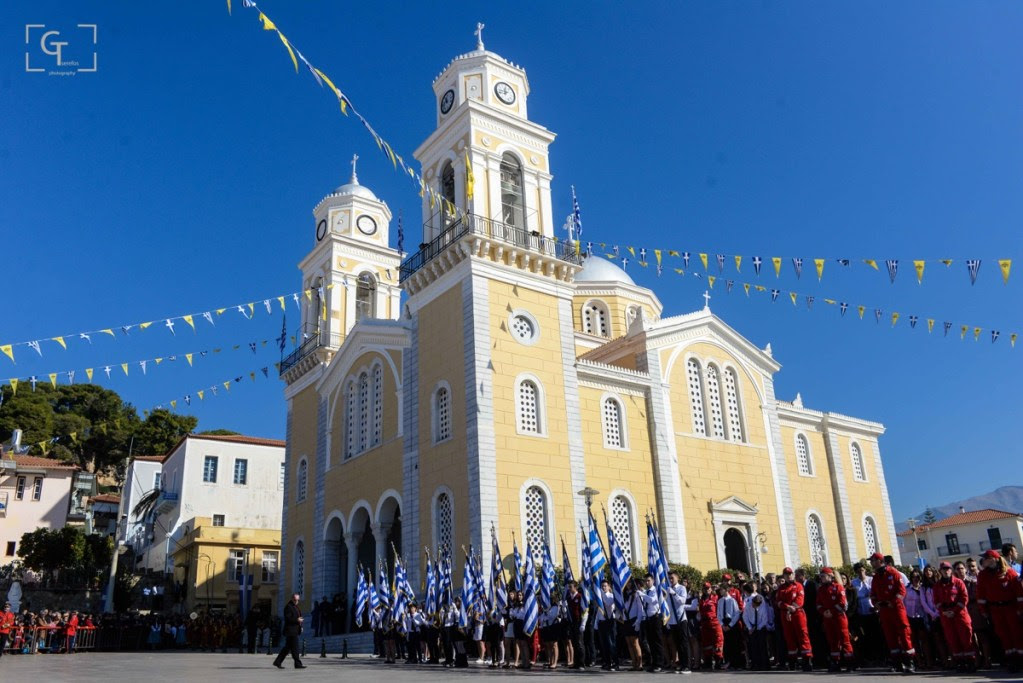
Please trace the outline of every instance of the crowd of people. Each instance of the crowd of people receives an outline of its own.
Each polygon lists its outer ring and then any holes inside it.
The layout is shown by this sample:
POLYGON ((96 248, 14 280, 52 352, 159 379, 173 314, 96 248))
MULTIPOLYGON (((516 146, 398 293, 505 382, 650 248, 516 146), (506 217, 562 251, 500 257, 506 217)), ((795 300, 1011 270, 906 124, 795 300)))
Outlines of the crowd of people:
POLYGON ((6 603, 0 613, 0 657, 6 652, 22 652, 59 653, 74 654, 81 633, 95 630, 92 614, 81 614, 77 611, 60 611, 44 609, 37 614, 26 609, 17 614, 12 611, 10 603, 6 603))
POLYGON ((654 576, 630 580, 620 598, 606 579, 587 610, 579 584, 570 580, 539 615, 537 629, 528 633, 524 594, 509 590, 505 608, 465 616, 459 596, 435 614, 426 614, 412 603, 400 624, 379 604, 369 614, 376 656, 388 663, 435 664, 451 667, 467 667, 472 659, 493 668, 580 669, 599 665, 605 670, 660 670, 786 669, 852 671, 862 666, 884 666, 908 674, 918 669, 954 669, 963 673, 998 663, 1015 672, 1023 665, 1023 591, 1014 547, 1007 545, 1002 552, 989 551, 977 559, 904 572, 895 566, 891 557, 873 554, 866 563, 855 564, 851 575, 826 567, 817 570, 785 568, 780 574, 723 576, 720 582, 694 586, 674 571, 669 574, 666 620, 654 576))

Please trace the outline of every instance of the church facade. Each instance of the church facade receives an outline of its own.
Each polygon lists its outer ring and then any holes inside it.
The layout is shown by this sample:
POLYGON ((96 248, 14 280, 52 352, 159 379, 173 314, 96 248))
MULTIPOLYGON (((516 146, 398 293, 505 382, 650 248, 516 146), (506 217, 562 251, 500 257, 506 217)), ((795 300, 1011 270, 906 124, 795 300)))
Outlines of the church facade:
POLYGON ((352 593, 358 566, 373 567, 396 551, 404 557, 414 585, 419 585, 426 547, 480 547, 488 567, 493 528, 503 551, 549 542, 556 558, 562 538, 575 562, 579 557, 579 526, 590 502, 599 523, 602 508, 631 560, 646 562, 645 514, 655 512, 670 560, 700 567, 772 571, 802 563, 840 564, 878 552, 899 556, 878 441, 883 425, 776 399, 773 379, 781 365, 708 309, 664 317, 661 300, 609 260, 583 254, 555 236, 548 148, 555 135, 528 119, 526 71, 480 46, 454 59, 434 81, 437 127, 415 152, 424 180, 449 203, 423 199, 424 242, 408 256, 390 247, 390 210, 355 174, 314 209, 315 245, 300 265, 304 287, 316 292, 304 300, 302 343, 280 366, 288 408, 282 565, 285 585, 311 598, 352 593))

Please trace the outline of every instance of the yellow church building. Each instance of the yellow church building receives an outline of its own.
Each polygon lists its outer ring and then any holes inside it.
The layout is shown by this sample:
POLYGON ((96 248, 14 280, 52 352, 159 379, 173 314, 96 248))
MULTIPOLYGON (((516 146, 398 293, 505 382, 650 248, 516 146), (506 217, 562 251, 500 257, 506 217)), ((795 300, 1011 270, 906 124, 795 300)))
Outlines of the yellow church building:
POLYGON ((583 490, 589 488, 598 522, 602 507, 630 559, 643 563, 646 557, 644 514, 655 511, 670 561, 708 568, 779 571, 784 565, 849 563, 877 551, 899 556, 878 441, 884 425, 776 399, 773 382, 780 363, 706 308, 664 317, 662 302, 609 259, 581 254, 554 234, 549 147, 555 135, 528 118, 526 71, 478 44, 477 49, 454 59, 433 82, 437 127, 415 152, 426 183, 458 209, 452 213, 423 198, 423 243, 406 255, 390 247, 391 211, 356 175, 321 200, 314 210, 313 248, 300 265, 304 286, 317 292, 304 300, 301 345, 280 364, 288 407, 282 565, 285 585, 310 599, 353 593, 357 566, 373 567, 395 549, 405 557, 412 585, 420 586, 424 547, 475 545, 488 567, 492 526, 505 553, 511 553, 513 532, 521 549, 548 541, 556 558, 562 537, 577 563, 579 523, 587 517, 583 490))

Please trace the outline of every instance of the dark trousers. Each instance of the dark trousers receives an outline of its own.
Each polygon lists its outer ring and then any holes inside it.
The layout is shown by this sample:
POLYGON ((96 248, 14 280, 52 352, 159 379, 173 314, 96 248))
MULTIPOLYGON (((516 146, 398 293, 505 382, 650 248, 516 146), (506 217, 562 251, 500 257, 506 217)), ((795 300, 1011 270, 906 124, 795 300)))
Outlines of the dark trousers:
POLYGON ((430 663, 437 663, 439 660, 439 647, 438 643, 439 635, 439 629, 432 626, 425 629, 423 635, 426 639, 430 663))
POLYGON ((724 634, 724 658, 732 668, 745 668, 746 664, 746 660, 744 650, 743 631, 739 621, 727 631, 724 634))
MULTIPOLYGON (((572 646, 574 655, 573 668, 580 668, 586 664, 586 655, 583 649, 581 634, 579 630, 579 624, 571 621, 569 621, 566 627, 568 632, 568 638, 572 646)), ((509 656, 507 652, 505 657, 509 656)))
POLYGON ((3 656, 3 653, 7 646, 9 635, 8 633, 0 633, 0 656, 3 656))
POLYGON ((662 667, 664 662, 662 635, 663 625, 660 615, 644 619, 642 626, 649 650, 650 658, 647 669, 650 670, 662 667))
POLYGON ((597 656, 595 618, 588 620, 587 625, 582 635, 585 652, 585 665, 592 666, 596 663, 597 656))
POLYGON ((413 631, 408 634, 408 651, 407 662, 419 664, 421 660, 420 633, 417 631, 413 631))
POLYGON ((769 632, 765 629, 759 629, 749 633, 748 646, 748 651, 751 667, 754 671, 767 670, 770 666, 768 646, 769 632))
POLYGON ((669 633, 677 653, 678 657, 677 670, 685 670, 690 668, 689 659, 689 626, 688 621, 669 626, 669 633))
POLYGON ((604 668, 606 669, 619 667, 619 660, 617 652, 617 648, 615 628, 615 621, 606 619, 598 623, 598 633, 604 668))
POLYGON ((442 636, 444 655, 444 664, 454 664, 454 631, 458 628, 455 626, 443 627, 442 636))
POLYGON ((297 635, 288 635, 284 638, 285 642, 283 647, 275 659, 273 664, 277 665, 281 664, 290 652, 296 668, 302 666, 299 656, 300 649, 297 635))

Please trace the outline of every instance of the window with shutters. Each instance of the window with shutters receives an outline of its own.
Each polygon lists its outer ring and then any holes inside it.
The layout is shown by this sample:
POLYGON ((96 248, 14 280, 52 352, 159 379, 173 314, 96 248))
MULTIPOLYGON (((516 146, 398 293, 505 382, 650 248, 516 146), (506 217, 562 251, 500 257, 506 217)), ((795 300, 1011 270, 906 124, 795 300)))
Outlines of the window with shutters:
POLYGON ((216 483, 217 479, 218 461, 218 456, 205 456, 203 472, 203 482, 208 483, 216 483))
POLYGON ((506 225, 522 231, 525 229, 525 219, 523 183, 521 165, 515 156, 506 152, 502 157, 500 168, 500 183, 502 214, 502 222, 506 225))
POLYGON ((376 279, 370 272, 363 272, 358 277, 356 292, 356 297, 355 316, 356 322, 375 317, 375 303, 377 286, 376 279))
POLYGON ((548 502, 545 491, 538 486, 533 485, 526 490, 524 503, 525 507, 523 511, 524 517, 525 538, 532 546, 534 553, 540 548, 542 553, 543 544, 548 540, 549 521, 548 502))
POLYGON ((247 459, 239 459, 234 460, 233 483, 237 485, 247 485, 247 459))
POLYGON ((610 507, 610 524, 616 540, 627 562, 633 563, 633 541, 632 543, 633 519, 631 505, 628 499, 621 494, 613 498, 610 507))
POLYGON ((233 549, 229 551, 228 573, 228 581, 236 583, 240 583, 243 578, 245 566, 245 554, 244 550, 238 549, 233 549))
POLYGON ((742 414, 738 389, 739 385, 737 373, 734 368, 726 368, 724 372, 724 381, 725 395, 728 419, 728 431, 730 440, 740 442, 746 441, 742 424, 742 414))
POLYGON ((823 526, 819 517, 815 514, 810 514, 807 519, 807 530, 810 553, 810 561, 812 565, 819 567, 827 565, 826 546, 823 533, 823 526))
POLYGON ((606 397, 603 402, 603 420, 604 442, 605 447, 612 448, 625 448, 623 424, 623 411, 621 403, 615 398, 611 397, 606 397))
POLYGON ((538 382, 531 379, 521 379, 518 384, 516 391, 517 413, 517 429, 519 433, 540 435, 544 433, 542 396, 538 382))
POLYGON ((858 444, 854 442, 850 445, 853 474, 856 481, 862 482, 866 481, 866 476, 864 462, 862 452, 858 444))
POLYGON ((445 385, 437 388, 434 395, 433 407, 434 417, 434 443, 438 443, 446 440, 452 437, 451 424, 451 394, 449 388, 445 385))
POLYGON ((585 333, 607 338, 610 337, 609 317, 606 305, 600 301, 593 300, 586 303, 583 309, 583 330, 585 333))
POLYGON ((349 458, 358 453, 358 399, 357 388, 354 380, 349 380, 346 391, 346 422, 345 426, 346 432, 346 448, 345 457, 349 458))
POLYGON ((302 595, 304 593, 305 550, 303 541, 300 540, 296 542, 294 560, 293 583, 293 592, 302 595))
POLYGON ((706 430, 703 401, 703 387, 702 374, 699 362, 695 358, 690 358, 687 362, 687 372, 689 395, 691 403, 691 407, 693 428, 693 434, 706 435, 706 430))
POLYGON ((447 492, 440 492, 435 499, 434 521, 435 519, 435 545, 440 553, 442 548, 452 549, 453 537, 453 506, 451 498, 447 492))
POLYGON ((868 556, 881 551, 875 522, 871 516, 865 516, 863 522, 863 529, 866 553, 868 556))
POLYGON ((813 476, 813 471, 812 458, 806 437, 802 434, 797 434, 795 443, 797 463, 799 474, 806 476, 813 476))
POLYGON ((382 365, 376 364, 373 370, 373 417, 371 441, 371 446, 376 446, 381 444, 382 440, 383 397, 382 374, 382 365))
POLYGON ((712 364, 707 364, 705 381, 708 409, 710 413, 711 429, 712 437, 725 439, 725 432, 720 393, 720 383, 718 367, 712 364))
POLYGON ((298 467, 297 482, 296 499, 299 503, 306 499, 307 490, 308 468, 308 464, 307 460, 303 458, 299 463, 298 467))
POLYGON ((359 412, 358 421, 359 419, 358 453, 367 449, 369 443, 370 433, 370 385, 368 373, 364 372, 359 375, 358 394, 359 412))

